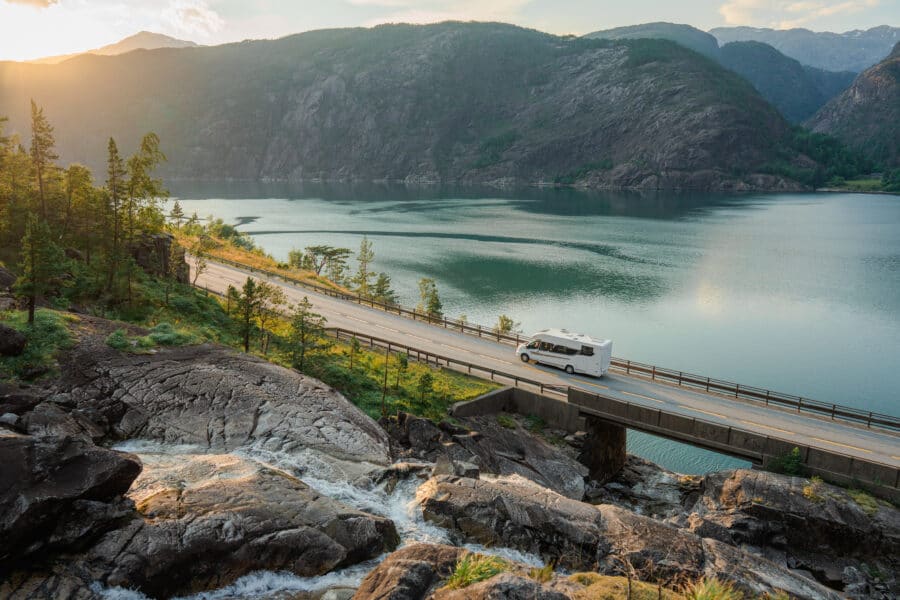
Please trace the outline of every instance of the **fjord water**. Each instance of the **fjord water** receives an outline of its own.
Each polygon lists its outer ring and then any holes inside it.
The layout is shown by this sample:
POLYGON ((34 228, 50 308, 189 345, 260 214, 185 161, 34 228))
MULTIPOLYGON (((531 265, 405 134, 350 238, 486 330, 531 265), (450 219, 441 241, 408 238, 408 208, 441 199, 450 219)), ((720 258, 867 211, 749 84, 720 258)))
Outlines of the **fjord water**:
MULTIPOLYGON (((844 194, 784 194, 750 195, 594 192, 532 188, 513 191, 416 187, 208 183, 180 183, 172 188, 187 214, 214 215, 241 226, 265 250, 283 261, 290 249, 321 243, 356 249, 364 234, 374 243, 377 269, 389 273, 403 304, 416 304, 420 277, 435 278, 448 316, 466 315, 470 321, 491 325, 502 312, 517 319, 526 333, 545 327, 563 327, 614 340, 615 356, 889 414, 900 414, 896 390, 900 388, 900 197, 844 194)), ((695 473, 738 465, 740 461, 631 432, 629 450, 677 471, 695 473)))

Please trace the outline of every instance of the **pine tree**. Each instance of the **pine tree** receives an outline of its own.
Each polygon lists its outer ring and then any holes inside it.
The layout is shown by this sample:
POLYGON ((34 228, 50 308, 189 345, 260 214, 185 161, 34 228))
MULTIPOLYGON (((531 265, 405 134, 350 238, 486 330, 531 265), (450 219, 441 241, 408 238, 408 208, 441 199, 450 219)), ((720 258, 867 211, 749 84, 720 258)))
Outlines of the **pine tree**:
POLYGON ((364 236, 361 242, 359 250, 356 257, 358 264, 357 272, 351 281, 355 286, 355 291, 361 296, 366 298, 371 296, 372 280, 375 276, 375 273, 371 271, 372 262, 374 261, 375 255, 372 243, 364 236))
POLYGON ((65 258, 62 250, 53 240, 50 229, 46 222, 35 214, 30 214, 26 223, 25 235, 21 243, 22 255, 19 267, 21 273, 16 286, 18 294, 27 299, 29 324, 34 322, 36 305, 38 301, 44 297, 46 293, 52 289, 53 279, 62 272, 65 258))
POLYGON ((397 301, 396 293, 391 288, 391 278, 385 273, 383 272, 379 274, 372 291, 372 297, 377 301, 387 305, 394 305, 397 301))
POLYGON ((303 370, 307 355, 326 346, 324 339, 325 333, 324 326, 327 320, 321 315, 312 311, 312 305, 305 295, 302 300, 294 307, 290 327, 289 343, 292 359, 292 365, 299 370, 303 370))
POLYGON ((249 353, 250 339, 254 319, 258 311, 261 304, 261 300, 258 289, 257 282, 249 276, 242 288, 237 307, 240 330, 243 342, 244 351, 249 353))
POLYGON ((124 164, 119 154, 116 143, 112 137, 108 142, 108 151, 106 193, 107 203, 106 212, 112 230, 111 245, 108 254, 109 267, 108 269, 107 290, 112 292, 114 297, 116 296, 115 290, 122 260, 121 221, 121 211, 125 173, 124 164))
POLYGON ((47 198, 49 191, 47 187, 48 181, 55 167, 54 163, 58 158, 55 149, 55 141, 53 135, 53 128, 49 123, 43 113, 42 109, 31 99, 31 124, 32 136, 30 153, 38 190, 38 196, 40 201, 41 215, 44 221, 48 221, 47 198))
POLYGON ((418 310, 424 313, 430 318, 434 320, 439 320, 443 318, 443 309, 435 281, 430 278, 422 278, 419 282, 420 298, 421 300, 418 306, 418 310))
POLYGON ((170 213, 170 217, 175 223, 176 229, 180 229, 181 225, 181 221, 185 219, 185 215, 181 206, 178 200, 175 201, 170 213))

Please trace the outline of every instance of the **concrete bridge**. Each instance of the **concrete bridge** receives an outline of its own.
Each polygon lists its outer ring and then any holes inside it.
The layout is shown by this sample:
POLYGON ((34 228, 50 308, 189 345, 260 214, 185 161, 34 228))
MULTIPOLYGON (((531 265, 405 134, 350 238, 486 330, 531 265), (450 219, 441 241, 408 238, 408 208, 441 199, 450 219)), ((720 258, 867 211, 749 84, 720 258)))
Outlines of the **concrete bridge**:
POLYGON ((241 266, 210 262, 209 268, 199 278, 198 285, 223 294, 229 285, 240 287, 249 276, 281 286, 291 303, 307 297, 338 335, 357 337, 361 342, 392 351, 409 352, 414 358, 510 384, 515 389, 495 398, 488 397, 456 410, 492 412, 503 410, 537 415, 563 429, 594 432, 598 476, 624 459, 625 429, 630 428, 750 460, 761 467, 797 448, 808 471, 840 484, 862 485, 886 497, 900 499, 900 419, 893 417, 628 361, 614 358, 612 371, 601 379, 566 374, 560 370, 519 362, 511 346, 525 337, 498 334, 476 325, 443 319, 432 319, 407 308, 382 305, 330 289, 312 286, 241 266))
POLYGON ((465 417, 509 412, 540 417, 547 425, 573 433, 581 431, 588 433, 583 460, 591 470, 591 478, 602 482, 611 479, 625 464, 627 429, 632 429, 748 460, 758 467, 764 467, 798 448, 804 471, 840 485, 863 487, 884 498, 900 503, 900 469, 887 465, 816 446, 798 445, 793 442, 743 428, 675 414, 659 408, 648 407, 596 393, 569 387, 566 400, 515 387, 507 387, 470 401, 457 403, 451 411, 454 416, 465 417))

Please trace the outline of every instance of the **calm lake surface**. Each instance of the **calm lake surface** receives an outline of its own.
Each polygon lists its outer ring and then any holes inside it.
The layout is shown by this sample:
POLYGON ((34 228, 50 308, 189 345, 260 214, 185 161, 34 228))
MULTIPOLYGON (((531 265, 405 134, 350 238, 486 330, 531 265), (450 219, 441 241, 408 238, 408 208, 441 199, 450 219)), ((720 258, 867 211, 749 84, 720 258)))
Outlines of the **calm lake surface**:
MULTIPOLYGON (((290 249, 321 243, 357 249, 363 234, 374 242, 377 269, 389 273, 403 304, 416 305, 420 277, 435 278, 448 316, 466 315, 469 320, 491 326, 502 312, 516 318, 525 333, 547 327, 564 327, 613 340, 615 356, 890 414, 900 412, 900 197, 847 194, 722 195, 597 193, 532 189, 511 191, 401 187, 215 183, 178 183, 170 189, 188 214, 213 215, 238 224, 275 258, 285 260, 290 249)), ((680 472, 697 473, 745 463, 630 431, 629 450, 680 472)))

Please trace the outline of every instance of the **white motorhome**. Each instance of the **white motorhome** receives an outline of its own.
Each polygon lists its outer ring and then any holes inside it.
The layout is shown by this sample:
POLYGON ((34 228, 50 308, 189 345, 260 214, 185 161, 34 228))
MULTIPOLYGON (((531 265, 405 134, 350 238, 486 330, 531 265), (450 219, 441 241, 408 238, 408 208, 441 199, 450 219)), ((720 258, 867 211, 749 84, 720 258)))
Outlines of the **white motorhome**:
POLYGON ((570 374, 580 373, 600 377, 608 371, 611 362, 612 344, 611 340, 598 340, 583 334, 572 333, 564 329, 546 329, 533 334, 532 341, 518 346, 516 353, 523 362, 533 361, 563 369, 570 374))

